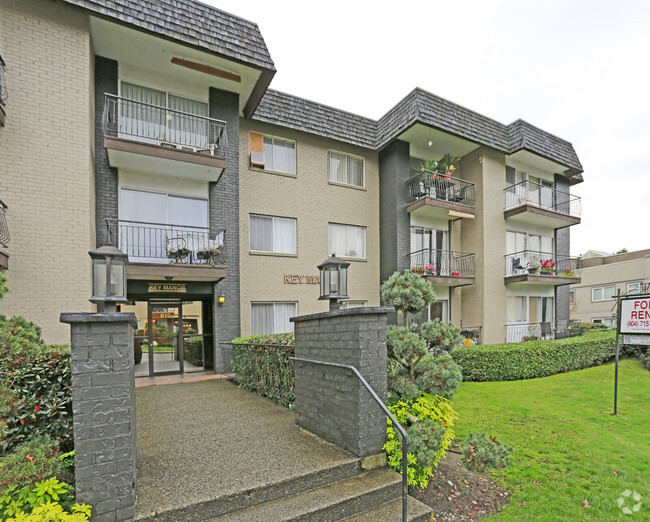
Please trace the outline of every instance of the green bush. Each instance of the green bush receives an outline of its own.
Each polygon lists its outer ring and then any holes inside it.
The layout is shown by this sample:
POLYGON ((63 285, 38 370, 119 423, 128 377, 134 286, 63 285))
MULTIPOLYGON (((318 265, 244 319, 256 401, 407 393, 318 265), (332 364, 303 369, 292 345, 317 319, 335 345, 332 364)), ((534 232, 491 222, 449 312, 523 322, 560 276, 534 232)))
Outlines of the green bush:
POLYGON ((237 383, 242 387, 272 400, 284 406, 290 406, 295 402, 294 383, 294 362, 288 358, 294 356, 294 336, 292 332, 287 334, 261 335, 252 336, 245 338, 238 338, 233 341, 233 369, 237 383))
POLYGON ((4 495, 9 489, 21 489, 25 487, 31 488, 37 482, 52 476, 58 476, 65 479, 66 465, 61 461, 57 442, 45 437, 40 437, 16 447, 13 452, 3 456, 0 460, 0 496, 4 495))
POLYGON ((0 371, 22 366, 24 362, 42 355, 48 349, 41 337, 41 331, 40 327, 24 318, 19 316, 8 318, 0 314, 0 371))
MULTIPOLYGON (((440 461, 451 444, 454 436, 453 425, 457 415, 453 409, 450 401, 442 397, 426 394, 422 394, 419 398, 412 400, 400 400, 387 406, 395 418, 405 429, 407 433, 407 456, 408 462, 407 481, 409 486, 423 488, 427 487, 429 479, 440 461)), ((384 449, 387 453, 388 466, 401 473, 402 469, 402 447, 401 436, 393 426, 392 422, 388 419, 387 440, 384 449)))
POLYGON ((509 466, 509 456, 512 451, 511 447, 498 441, 494 437, 489 437, 484 433, 470 433, 461 444, 460 448, 464 465, 470 470, 482 472, 492 468, 502 468, 509 466))
POLYGON ((59 481, 55 476, 50 478, 19 489, 17 486, 11 486, 0 498, 0 511, 3 521, 6 517, 7 522, 39 522, 43 521, 80 522, 89 520, 91 513, 91 506, 84 504, 80 505, 73 502, 73 488, 67 484, 59 481))
POLYGON ((462 341, 463 337, 459 328, 451 323, 443 323, 438 319, 427 322, 421 325, 420 330, 420 336, 427 344, 427 350, 432 354, 437 355, 442 353, 449 352, 456 348, 462 341))
POLYGON ((403 274, 395 271, 381 286, 381 297, 382 301, 404 313, 404 320, 407 325, 408 321, 407 315, 411 313, 417 313, 427 308, 427 306, 435 300, 435 293, 432 285, 424 278, 417 274, 413 273, 409 270, 405 270, 403 274))
POLYGON ((484 345, 457 348, 450 353, 455 362, 459 364, 465 381, 501 381, 536 378, 564 372, 582 369, 607 362, 615 356, 615 331, 595 331, 582 336, 550 341, 531 341, 519 343, 484 345))
POLYGON ((5 393, 0 392, 0 405, 4 404, 8 412, 3 421, 4 436, 0 442, 0 451, 6 452, 23 443, 45 435, 60 442, 63 451, 69 451, 73 447, 72 424, 72 404, 70 358, 70 350, 68 346, 50 346, 44 345, 29 353, 29 358, 23 357, 19 366, 5 359, 0 360, 0 370, 4 375, 5 393))

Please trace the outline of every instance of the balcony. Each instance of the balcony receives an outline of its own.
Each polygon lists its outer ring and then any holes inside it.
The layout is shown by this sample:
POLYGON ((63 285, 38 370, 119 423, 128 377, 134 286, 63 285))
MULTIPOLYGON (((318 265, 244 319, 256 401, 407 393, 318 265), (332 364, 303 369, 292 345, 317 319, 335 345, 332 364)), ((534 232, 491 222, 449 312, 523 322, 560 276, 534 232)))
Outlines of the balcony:
POLYGON ((568 193, 537 183, 529 181, 524 181, 504 189, 505 204, 504 211, 504 218, 513 222, 529 225, 541 225, 557 229, 579 224, 582 210, 581 199, 568 193))
POLYGON ((8 245, 10 237, 9 235, 9 231, 6 219, 6 211, 7 207, 4 202, 0 200, 0 268, 8 269, 9 254, 8 245))
POLYGON ((104 136, 104 143, 111 167, 168 175, 181 176, 204 181, 217 181, 226 166, 225 153, 227 146, 226 122, 202 116, 106 94, 102 121, 104 136))
POLYGON ((104 244, 118 247, 128 255, 127 278, 132 279, 165 280, 174 279, 192 281, 217 281, 226 276, 225 259, 225 230, 211 236, 207 228, 108 219, 104 244))
POLYGON ((505 284, 509 285, 514 284, 529 283, 559 286, 579 283, 581 279, 577 273, 578 258, 527 250, 505 255, 505 284))
POLYGON ((471 285, 475 283, 475 274, 476 270, 475 259, 475 253, 470 253, 453 251, 430 249, 424 249, 408 254, 409 264, 412 271, 426 277, 429 282, 436 285, 441 285, 453 287, 471 285))
POLYGON ((553 322, 530 323, 524 324, 509 324, 505 326, 505 343, 515 343, 530 340, 545 340, 560 339, 572 336, 569 326, 569 321, 557 321, 553 322))
POLYGON ((475 189, 474 184, 461 179, 443 175, 429 171, 425 171, 412 177, 407 181, 410 199, 410 203, 406 212, 419 214, 423 217, 451 220, 458 218, 468 218, 473 219, 475 214, 475 189))

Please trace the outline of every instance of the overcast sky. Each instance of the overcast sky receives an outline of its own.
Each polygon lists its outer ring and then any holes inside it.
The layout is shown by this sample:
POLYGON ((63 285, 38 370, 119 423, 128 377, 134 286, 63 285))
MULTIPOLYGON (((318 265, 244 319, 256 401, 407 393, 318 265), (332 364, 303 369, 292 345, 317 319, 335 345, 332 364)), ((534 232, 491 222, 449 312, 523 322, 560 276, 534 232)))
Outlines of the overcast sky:
POLYGON ((258 23, 277 69, 271 88, 376 119, 417 86, 504 123, 520 118, 573 143, 583 166, 585 183, 575 185, 571 191, 582 198, 582 223, 571 228, 571 253, 576 256, 590 249, 614 252, 624 247, 631 251, 650 248, 650 234, 645 217, 650 200, 650 2, 642 0, 586 1, 462 0, 414 2, 340 1, 317 2, 307 1, 207 0, 213 6, 258 23))

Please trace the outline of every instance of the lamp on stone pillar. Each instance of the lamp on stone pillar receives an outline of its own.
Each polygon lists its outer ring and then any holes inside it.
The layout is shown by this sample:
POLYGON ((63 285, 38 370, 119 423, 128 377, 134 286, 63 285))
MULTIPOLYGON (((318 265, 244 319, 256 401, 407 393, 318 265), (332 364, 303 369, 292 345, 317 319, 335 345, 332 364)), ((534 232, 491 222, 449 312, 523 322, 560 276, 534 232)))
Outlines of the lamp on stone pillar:
POLYGON ((117 309, 117 304, 124 304, 128 303, 126 296, 126 265, 128 261, 128 256, 116 247, 108 246, 103 246, 95 250, 89 252, 92 262, 92 278, 93 284, 91 302, 97 304, 99 311, 108 312, 115 312, 117 309))
POLYGON ((319 300, 330 299, 330 312, 338 309, 337 300, 350 298, 347 294, 347 270, 350 265, 350 263, 335 257, 334 252, 332 256, 317 267, 320 272, 320 295, 319 300))

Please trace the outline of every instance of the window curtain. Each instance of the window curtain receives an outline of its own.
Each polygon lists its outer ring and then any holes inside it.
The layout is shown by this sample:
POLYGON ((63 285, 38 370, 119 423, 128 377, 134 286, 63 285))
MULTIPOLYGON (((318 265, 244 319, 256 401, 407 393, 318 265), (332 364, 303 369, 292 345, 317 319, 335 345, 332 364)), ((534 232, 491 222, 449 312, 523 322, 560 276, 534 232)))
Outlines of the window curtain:
POLYGON ((344 225, 329 224, 329 236, 328 247, 330 255, 347 256, 346 239, 346 231, 344 225))
POLYGON ((347 245, 348 243, 347 254, 350 257, 366 258, 365 246, 366 230, 362 227, 351 227, 347 227, 347 245))
POLYGON ((274 165, 274 158, 273 141, 272 137, 263 136, 263 151, 265 164, 265 168, 269 170, 275 170, 274 165))
POLYGON ((273 218, 273 251, 280 253, 288 253, 292 254, 296 253, 296 220, 287 218, 273 218))
POLYGON ((348 183, 356 186, 363 187, 364 183, 363 174, 363 160, 359 158, 348 157, 348 183))
POLYGON ((128 222, 119 224, 119 237, 120 249, 127 254, 132 261, 137 258, 140 263, 166 257, 166 248, 167 198, 166 194, 126 189, 122 188, 119 195, 119 219, 128 222), (159 223, 161 226, 137 224, 138 222, 159 223))
POLYGON ((131 136, 149 140, 153 142, 164 141, 166 137, 165 111, 159 108, 166 105, 166 96, 165 92, 135 85, 122 81, 121 88, 121 97, 127 100, 120 100, 120 111, 118 135, 126 137, 131 136))
POLYGON ((209 144, 208 135, 208 124, 206 119, 190 115, 204 116, 208 117, 208 104, 169 94, 169 108, 179 112, 187 113, 183 115, 171 112, 167 112, 166 117, 168 128, 168 140, 175 143, 197 148, 208 148, 209 144))
POLYGON ((297 308, 296 303, 275 303, 274 308, 274 333, 284 333, 293 331, 293 324, 288 319, 297 315, 297 308))
POLYGON ((346 168, 346 156, 341 154, 330 152, 329 171, 329 180, 342 183, 347 183, 346 168))
POLYGON ((295 143, 276 139, 274 139, 273 148, 273 165, 272 170, 291 174, 295 174, 296 172, 295 143))
POLYGON ((273 222, 272 218, 259 216, 250 216, 250 250, 273 252, 273 222))
POLYGON ((251 331, 252 335, 265 335, 274 333, 273 303, 251 303, 251 331))

